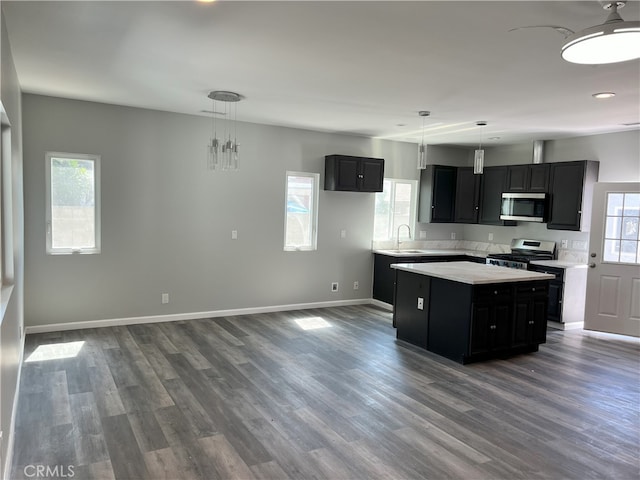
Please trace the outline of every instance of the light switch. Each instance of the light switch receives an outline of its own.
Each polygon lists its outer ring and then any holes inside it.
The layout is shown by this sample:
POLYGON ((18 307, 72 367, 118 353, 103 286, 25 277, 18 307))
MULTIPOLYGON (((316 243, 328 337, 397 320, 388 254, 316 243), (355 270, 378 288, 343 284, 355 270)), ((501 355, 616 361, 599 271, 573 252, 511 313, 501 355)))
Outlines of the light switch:
POLYGON ((232 230, 231 235, 231 239, 233 240, 237 240, 238 236, 238 231, 236 230, 232 230))
POLYGON ((344 229, 343 228, 340 232, 340 237, 344 239, 347 235, 347 231, 344 229))

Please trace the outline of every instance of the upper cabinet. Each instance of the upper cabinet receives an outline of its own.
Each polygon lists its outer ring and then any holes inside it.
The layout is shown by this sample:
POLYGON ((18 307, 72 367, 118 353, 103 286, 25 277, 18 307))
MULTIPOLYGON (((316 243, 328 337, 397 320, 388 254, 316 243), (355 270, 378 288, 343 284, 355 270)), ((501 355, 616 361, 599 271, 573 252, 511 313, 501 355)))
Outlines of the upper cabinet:
POLYGON ((550 168, 549 164, 527 164, 523 165, 516 165, 508 166, 506 192, 530 192, 547 193, 548 191, 550 168))
POLYGON ((504 166, 496 167, 485 167, 482 176, 480 186, 480 211, 478 219, 478 223, 490 225, 515 225, 516 223, 512 221, 504 221, 500 219, 502 196, 507 184, 508 167, 504 166))
POLYGON ((461 167, 457 169, 455 202, 454 213, 454 221, 458 223, 477 223, 479 215, 480 185, 481 175, 477 175, 473 173, 473 168, 469 167, 461 167))
POLYGON ((454 211, 456 188, 456 167, 436 165, 428 165, 427 168, 421 171, 420 183, 419 204, 418 221, 422 223, 452 223, 454 220, 454 211))
POLYGON ((325 174, 324 189, 338 191, 371 192, 383 192, 384 170, 384 160, 376 158, 359 157, 343 155, 329 155, 325 157, 325 174))
POLYGON ((562 230, 589 231, 590 225, 594 183, 598 182, 599 162, 595 161, 572 161, 573 162, 550 163, 550 180, 549 184, 550 204, 549 219, 547 225, 548 229, 562 230))

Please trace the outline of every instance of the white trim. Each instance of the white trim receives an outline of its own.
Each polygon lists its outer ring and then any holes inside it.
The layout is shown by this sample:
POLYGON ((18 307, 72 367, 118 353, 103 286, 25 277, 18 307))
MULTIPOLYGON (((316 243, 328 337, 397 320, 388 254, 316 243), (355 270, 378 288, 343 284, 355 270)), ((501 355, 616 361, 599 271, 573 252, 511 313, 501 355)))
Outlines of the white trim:
POLYGON ((6 456, 4 459, 4 470, 3 480, 10 480, 10 476, 9 476, 13 462, 13 452, 14 446, 16 414, 18 407, 19 387, 20 389, 22 367, 23 363, 24 350, 26 335, 24 332, 21 339, 21 345, 18 366, 18 372, 15 389, 10 423, 9 428, 4 430, 4 441, 7 441, 7 450, 6 456))
POLYGON ((376 299, 371 299, 370 304, 375 306, 389 311, 393 311, 393 305, 376 299))
POLYGON ((284 247, 284 251, 288 252, 303 251, 317 251, 317 242, 319 199, 319 189, 320 175, 316 173, 292 171, 285 171, 285 191, 284 214, 284 235, 283 239, 284 247), (293 176, 311 178, 313 182, 312 187, 313 188, 310 208, 311 220, 311 242, 309 245, 293 246, 286 245, 287 239, 288 209, 289 178, 293 176))
POLYGON ((45 166, 46 184, 45 188, 46 196, 46 209, 45 214, 46 226, 46 254, 51 255, 92 254, 101 254, 101 248, 101 156, 93 154, 78 154, 59 152, 46 152, 45 157, 45 166), (52 211, 51 161, 55 158, 66 160, 81 160, 93 162, 94 172, 94 247, 88 248, 62 247, 53 247, 52 242, 52 211))
POLYGON ((375 301, 367 297, 362 299, 344 300, 282 305, 234 309, 161 315, 108 319, 30 326, 24 327, 27 334, 43 333, 70 330, 151 323, 201 319, 229 316, 245 315, 293 310, 300 310, 322 308, 370 304, 375 301))

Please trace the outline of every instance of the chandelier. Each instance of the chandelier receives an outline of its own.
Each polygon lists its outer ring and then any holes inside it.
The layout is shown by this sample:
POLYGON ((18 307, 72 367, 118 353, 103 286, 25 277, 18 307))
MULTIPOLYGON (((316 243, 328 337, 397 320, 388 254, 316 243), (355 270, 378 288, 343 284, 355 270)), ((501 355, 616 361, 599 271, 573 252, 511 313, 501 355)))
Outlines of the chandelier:
POLYGON ((207 149, 208 154, 207 161, 208 170, 239 170, 239 156, 237 138, 237 103, 244 98, 238 93, 226 91, 212 91, 207 95, 212 101, 212 134, 207 149), (220 126, 216 118, 218 116, 224 116, 225 119, 220 126), (216 110, 216 102, 222 102, 222 110, 216 110), (218 127, 220 127, 220 139, 219 136, 218 127))

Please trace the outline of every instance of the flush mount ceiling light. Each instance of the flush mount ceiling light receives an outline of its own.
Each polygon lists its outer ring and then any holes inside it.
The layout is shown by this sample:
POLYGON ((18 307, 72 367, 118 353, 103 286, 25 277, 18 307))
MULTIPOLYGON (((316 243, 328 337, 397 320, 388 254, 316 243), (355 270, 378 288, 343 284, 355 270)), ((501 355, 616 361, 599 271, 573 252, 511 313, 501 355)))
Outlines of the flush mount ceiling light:
POLYGON ((425 128, 425 119, 430 115, 430 111, 419 111, 418 113, 421 118, 422 116, 422 137, 418 152, 418 169, 426 169, 427 163, 427 157, 426 146, 424 142, 425 128))
POLYGON ((207 95, 212 101, 212 135, 207 148, 208 154, 208 168, 211 170, 239 170, 239 158, 237 138, 237 103, 245 97, 234 92, 224 91, 212 91, 207 95), (218 139, 216 115, 224 115, 227 119, 221 127, 222 135, 222 140, 218 139), (224 107, 222 111, 216 110, 216 102, 222 102, 224 107), (233 119, 231 119, 231 104, 233 104, 233 119))
POLYGON ((604 64, 622 62, 640 58, 640 21, 624 21, 618 13, 618 9, 624 7, 626 1, 615 1, 603 5, 604 10, 611 10, 604 23, 571 34, 566 38, 566 42, 562 49, 562 56, 567 62, 582 64, 604 64))
POLYGON ((591 94, 593 95, 591 96, 597 99, 606 99, 610 98, 615 97, 616 94, 613 92, 601 92, 597 93, 591 94))
POLYGON ((477 121, 475 126, 481 127, 481 132, 479 148, 475 150, 474 155, 474 174, 483 174, 484 158, 484 149, 482 149, 483 132, 484 128, 483 127, 487 125, 487 121, 477 121))

